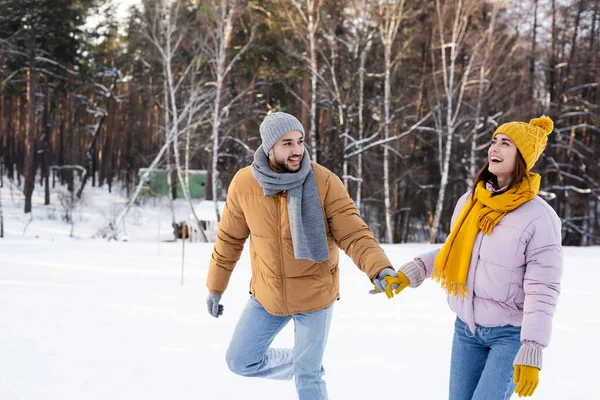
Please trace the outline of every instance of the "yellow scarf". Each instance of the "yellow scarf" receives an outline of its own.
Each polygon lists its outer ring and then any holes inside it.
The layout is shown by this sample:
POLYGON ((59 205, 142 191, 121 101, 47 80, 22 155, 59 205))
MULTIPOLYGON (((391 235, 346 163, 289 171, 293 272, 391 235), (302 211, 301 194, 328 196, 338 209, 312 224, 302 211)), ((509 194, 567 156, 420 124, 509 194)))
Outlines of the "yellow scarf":
POLYGON ((489 236, 493 229, 508 212, 512 211, 528 201, 534 199, 539 190, 541 178, 538 174, 528 173, 528 177, 519 184, 514 185, 505 192, 499 195, 493 196, 493 192, 486 189, 485 182, 481 181, 477 184, 474 198, 470 196, 456 219, 450 233, 435 260, 432 279, 440 283, 442 287, 451 295, 465 297, 468 293, 466 284, 472 252, 476 237, 480 230, 489 236))

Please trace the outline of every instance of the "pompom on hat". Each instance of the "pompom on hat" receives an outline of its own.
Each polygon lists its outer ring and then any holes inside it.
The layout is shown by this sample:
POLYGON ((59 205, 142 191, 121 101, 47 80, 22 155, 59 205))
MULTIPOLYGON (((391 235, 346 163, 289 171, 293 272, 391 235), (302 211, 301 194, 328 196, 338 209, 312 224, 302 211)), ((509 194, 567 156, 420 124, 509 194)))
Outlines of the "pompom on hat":
POLYGON ((504 134, 510 138, 514 143, 525 161, 527 170, 530 171, 533 167, 546 147, 547 141, 547 136, 554 130, 554 123, 548 116, 542 116, 541 117, 533 119, 528 123, 515 121, 503 124, 494 132, 493 137, 499 134, 504 134))

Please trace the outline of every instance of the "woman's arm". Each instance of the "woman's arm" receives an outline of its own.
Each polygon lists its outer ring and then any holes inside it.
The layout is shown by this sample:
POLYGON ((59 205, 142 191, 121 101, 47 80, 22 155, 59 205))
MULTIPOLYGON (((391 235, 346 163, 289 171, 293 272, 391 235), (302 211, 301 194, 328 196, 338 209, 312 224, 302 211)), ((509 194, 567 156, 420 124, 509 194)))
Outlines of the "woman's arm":
MULTIPOLYGON (((424 253, 414 258, 414 260, 402 266, 402 267, 398 270, 406 275, 410 282, 410 286, 413 288, 420 286, 425 278, 430 278, 434 267, 434 262, 440 250, 439 248, 434 250, 424 253)), ((467 191, 458 201, 455 207, 451 221, 451 226, 453 226, 457 216, 467 201, 469 196, 471 195, 471 191, 467 191)))
POLYGON ((542 350, 548 346, 551 334, 553 317, 560 292, 563 267, 561 228, 561 222, 557 215, 550 209, 549 212, 533 221, 530 226, 532 233, 525 252, 526 260, 526 267, 523 284, 525 295, 521 333, 522 346, 515 359, 514 364, 534 366, 541 369, 542 363, 542 350))

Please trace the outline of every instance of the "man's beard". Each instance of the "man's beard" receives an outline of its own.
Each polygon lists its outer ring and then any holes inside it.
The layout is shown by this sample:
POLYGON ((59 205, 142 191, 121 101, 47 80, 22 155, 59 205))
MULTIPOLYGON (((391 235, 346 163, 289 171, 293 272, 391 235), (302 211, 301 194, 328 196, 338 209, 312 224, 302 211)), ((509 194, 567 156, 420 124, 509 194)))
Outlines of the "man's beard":
POLYGON ((275 158, 275 163, 277 168, 280 172, 287 173, 294 173, 298 172, 301 168, 303 159, 303 155, 299 155, 299 164, 297 168, 298 169, 291 169, 287 166, 288 158, 282 160, 282 159, 275 158))

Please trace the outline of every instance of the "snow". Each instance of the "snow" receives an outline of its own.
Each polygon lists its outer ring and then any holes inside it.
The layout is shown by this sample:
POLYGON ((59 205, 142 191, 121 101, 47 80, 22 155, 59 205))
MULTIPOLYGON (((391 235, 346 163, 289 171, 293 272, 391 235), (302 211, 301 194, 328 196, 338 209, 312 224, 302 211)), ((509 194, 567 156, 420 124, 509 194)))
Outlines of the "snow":
MULTIPOLYGON (((196 205, 194 206, 194 210, 199 220, 204 221, 212 221, 217 222, 216 216, 215 207, 214 201, 198 201, 196 205)), ((217 201, 219 209, 219 213, 222 215, 225 204, 225 201, 217 201)), ((194 215, 190 215, 189 218, 192 219, 194 215)))
MULTIPOLYGON (((91 400, 103 399, 260 400, 296 398, 293 383, 238 377, 229 371, 223 357, 238 318, 248 298, 250 263, 247 246, 223 298, 226 313, 217 320, 208 315, 205 304, 205 279, 213 245, 186 242, 184 280, 181 285, 182 242, 165 242, 172 236, 171 219, 167 205, 155 199, 133 209, 126 220, 128 242, 108 242, 90 237, 126 203, 122 194, 106 194, 106 189, 90 188, 76 212, 72 239, 71 226, 61 220, 62 208, 55 193, 50 206, 40 205, 41 190, 36 186, 33 219, 22 234, 29 219, 22 214, 22 195, 6 186, 0 190, 5 222, 5 237, 0 242, 0 399, 91 400)), ((432 282, 426 281, 420 289, 408 289, 392 300, 368 294, 370 283, 347 256, 341 255, 341 299, 336 305, 324 362, 330 399, 366 399, 383 397, 405 399, 447 399, 447 385, 454 316, 448 308, 442 291, 432 282)), ((596 399, 598 387, 595 368, 600 352, 596 345, 600 322, 597 306, 600 301, 598 260, 600 247, 565 248, 565 269, 562 294, 556 314, 552 344, 545 352, 541 383, 533 399, 596 399)), ((433 247, 424 243, 383 246, 397 267, 414 256, 433 247)), ((275 346, 291 346, 294 326, 291 322, 274 341, 275 346)), ((177 220, 184 220, 188 213, 184 202, 176 202, 177 220)))

